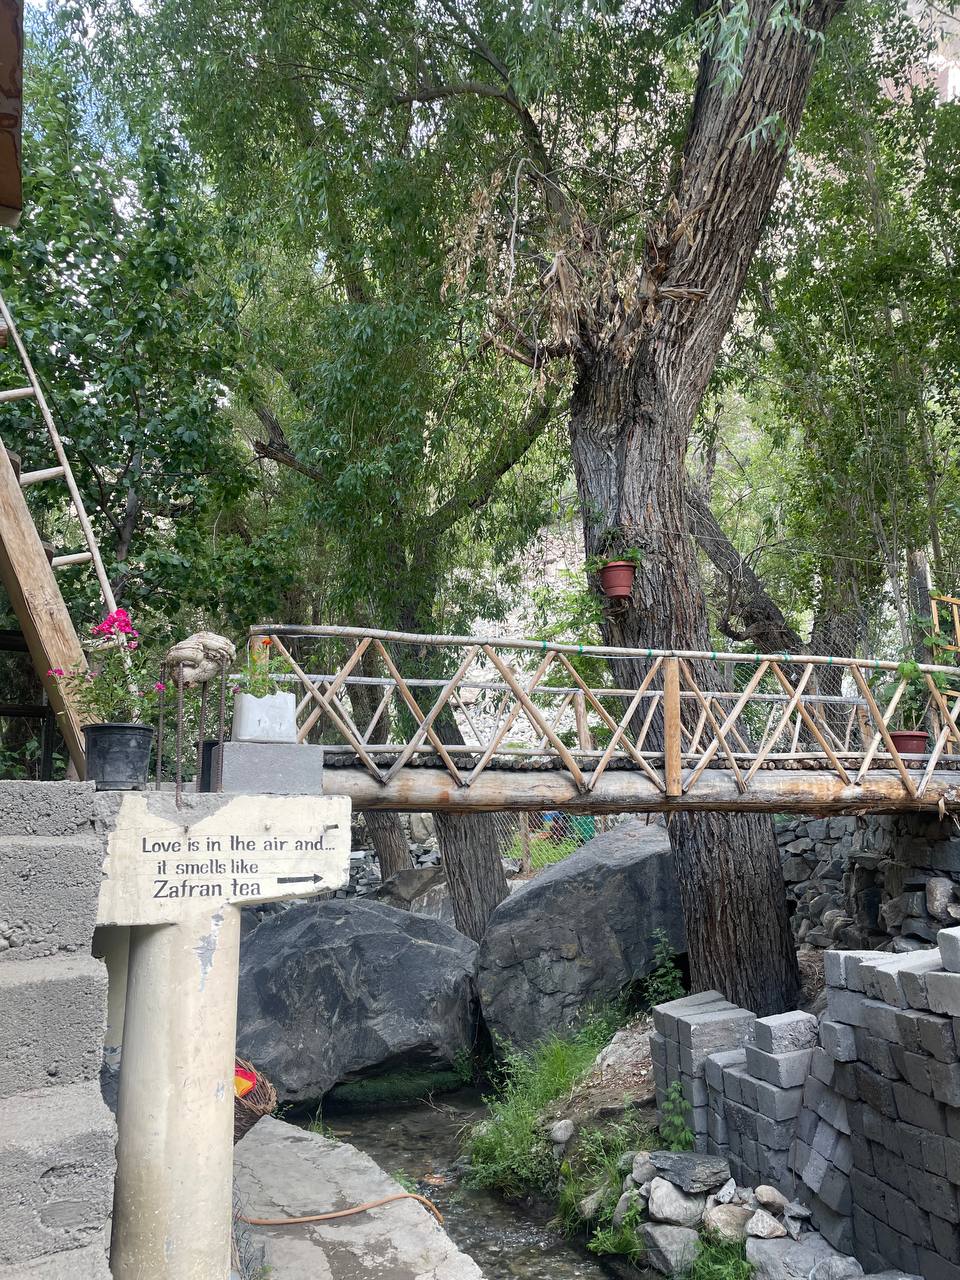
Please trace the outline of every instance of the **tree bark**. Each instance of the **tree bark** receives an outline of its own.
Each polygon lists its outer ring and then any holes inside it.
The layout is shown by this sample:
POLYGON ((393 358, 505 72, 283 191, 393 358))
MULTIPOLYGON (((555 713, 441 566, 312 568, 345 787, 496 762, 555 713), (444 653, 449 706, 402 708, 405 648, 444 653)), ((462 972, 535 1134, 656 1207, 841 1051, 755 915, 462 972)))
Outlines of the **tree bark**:
POLYGON ((434 815, 438 839, 451 896, 456 926, 463 933, 479 942, 482 938, 492 913, 509 892, 495 836, 496 825, 492 814, 457 815, 436 811, 434 815))
POLYGON ((401 871, 410 868, 413 864, 408 843, 399 815, 393 812, 370 810, 362 810, 363 818, 378 860, 382 880, 386 880, 401 871))
MULTIPOLYGON (((643 551, 630 602, 607 604, 602 630, 607 643, 629 647, 709 649, 706 608, 687 524, 684 497, 684 430, 674 403, 652 365, 626 367, 610 355, 580 372, 571 403, 571 436, 588 556, 601 554, 610 527, 629 529, 630 540, 643 551)), ((799 980, 778 853, 770 819, 751 815, 673 814, 668 828, 676 859, 694 987, 721 989, 728 998, 765 1015, 794 1005, 799 980)), ((645 663, 622 659, 615 677, 626 688, 642 679, 645 663)), ((716 667, 704 662, 693 669, 701 688, 718 687, 716 667)), ((652 725, 653 742, 662 747, 662 724, 652 725)))

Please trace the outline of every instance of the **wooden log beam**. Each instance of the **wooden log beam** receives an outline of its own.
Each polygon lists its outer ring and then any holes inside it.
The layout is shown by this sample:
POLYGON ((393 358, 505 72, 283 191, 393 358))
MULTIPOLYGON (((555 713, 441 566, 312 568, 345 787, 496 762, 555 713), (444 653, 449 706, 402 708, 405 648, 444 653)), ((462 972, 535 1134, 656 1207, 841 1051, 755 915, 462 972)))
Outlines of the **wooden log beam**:
POLYGON ((708 770, 683 797, 667 797, 639 771, 607 771, 591 792, 581 792, 564 773, 535 770, 487 770, 468 787, 457 787, 444 769, 407 768, 387 785, 377 784, 363 768, 326 766, 324 779, 325 791, 349 796, 357 809, 464 813, 502 810, 529 811, 561 808, 570 812, 593 813, 700 811, 747 811, 781 813, 846 814, 936 811, 942 799, 947 811, 960 811, 960 771, 936 771, 922 797, 909 797, 896 771, 875 771, 859 785, 845 784, 830 770, 765 770, 755 775, 745 793, 739 790, 731 770, 708 770))
POLYGON ((47 674, 49 670, 59 668, 66 670, 86 667, 86 658, 25 500, 16 475, 4 448, 0 443, 0 576, 18 620, 37 674, 43 685, 79 777, 85 778, 84 742, 79 711, 65 696, 57 679, 47 674))

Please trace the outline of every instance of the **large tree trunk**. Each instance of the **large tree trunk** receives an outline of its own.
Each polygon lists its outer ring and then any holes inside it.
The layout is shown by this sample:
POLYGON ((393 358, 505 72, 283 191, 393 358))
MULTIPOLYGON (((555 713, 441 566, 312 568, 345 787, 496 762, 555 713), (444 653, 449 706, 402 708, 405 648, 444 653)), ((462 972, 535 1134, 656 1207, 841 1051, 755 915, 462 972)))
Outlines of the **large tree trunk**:
POLYGON ((379 863, 381 878, 385 880, 401 871, 413 867, 409 846, 399 814, 390 811, 364 810, 363 817, 379 863))
MULTIPOLYGON (((620 528, 643 553, 631 602, 608 604, 602 629, 607 643, 629 647, 709 649, 706 610, 685 512, 683 443, 685 438, 675 407, 654 370, 634 362, 629 369, 610 356, 581 371, 572 399, 571 430, 574 461, 584 518, 587 555, 602 554, 609 529, 620 528)), ((783 1010, 794 1003, 799 982, 778 853, 770 819, 750 815, 676 814, 668 827, 676 858, 693 981, 696 988, 718 987, 731 999, 762 1014, 783 1010)), ((644 672, 643 660, 618 662, 616 678, 625 688, 636 684, 644 672)), ((711 663, 698 664, 694 672, 702 688, 718 687, 719 673, 711 663)), ((653 725, 654 741, 662 735, 662 725, 653 725)))
POLYGON ((441 853, 451 896, 456 926, 463 933, 479 942, 483 936, 491 914, 509 892, 496 838, 496 826, 491 814, 459 815, 437 812, 434 816, 441 853))
MULTIPOLYGON (((685 458, 690 429, 719 354, 785 166, 786 150, 775 137, 749 137, 775 118, 791 137, 799 125, 818 46, 808 33, 772 21, 777 0, 760 0, 749 8, 751 26, 735 88, 725 87, 714 52, 704 52, 681 161, 664 221, 648 234, 644 263, 646 308, 607 330, 601 345, 585 342, 577 360, 570 429, 588 555, 602 555, 631 544, 643 552, 631 600, 607 609, 602 630, 609 643, 640 647, 709 649, 706 610, 685 509, 685 458)), ((776 845, 770 819, 692 815, 674 817, 670 825, 686 922, 693 980, 698 987, 717 986, 733 999, 765 1015, 793 1006, 799 981, 776 845)), ((843 0, 814 0, 803 11, 803 23, 822 31, 843 0)), ((694 668, 696 680, 719 687, 719 674, 706 662, 694 668)), ((639 676, 643 664, 629 662, 617 677, 626 685, 639 676)))

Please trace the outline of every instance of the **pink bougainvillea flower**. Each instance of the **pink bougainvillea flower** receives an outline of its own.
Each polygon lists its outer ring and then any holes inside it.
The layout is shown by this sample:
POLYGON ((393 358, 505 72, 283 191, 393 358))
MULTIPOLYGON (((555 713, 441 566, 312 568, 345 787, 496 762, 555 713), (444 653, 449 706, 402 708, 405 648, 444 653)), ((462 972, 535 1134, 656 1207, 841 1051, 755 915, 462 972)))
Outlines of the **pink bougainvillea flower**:
POLYGON ((158 692, 164 692, 166 689, 166 685, 163 681, 159 681, 154 684, 154 690, 158 692))
POLYGON ((62 677, 64 674, 64 670, 58 667, 48 669, 47 674, 49 676, 62 677))

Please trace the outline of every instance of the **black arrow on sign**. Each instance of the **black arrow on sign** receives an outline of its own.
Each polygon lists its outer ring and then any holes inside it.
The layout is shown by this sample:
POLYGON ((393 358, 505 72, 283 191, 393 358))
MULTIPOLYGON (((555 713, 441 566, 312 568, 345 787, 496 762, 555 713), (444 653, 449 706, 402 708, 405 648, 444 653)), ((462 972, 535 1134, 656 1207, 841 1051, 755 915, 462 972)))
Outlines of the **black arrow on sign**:
POLYGON ((314 873, 313 875, 294 877, 277 877, 277 884, 289 884, 309 882, 318 883, 324 878, 314 873))

